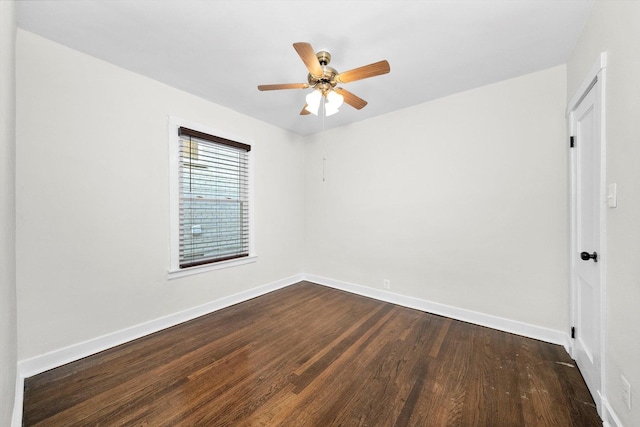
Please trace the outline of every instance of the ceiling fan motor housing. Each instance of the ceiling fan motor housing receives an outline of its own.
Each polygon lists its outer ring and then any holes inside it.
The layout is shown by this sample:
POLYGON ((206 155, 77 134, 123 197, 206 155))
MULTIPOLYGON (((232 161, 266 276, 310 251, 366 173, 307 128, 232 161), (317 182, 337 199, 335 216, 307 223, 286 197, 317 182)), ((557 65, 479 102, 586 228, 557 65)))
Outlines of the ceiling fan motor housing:
POLYGON ((338 84, 335 78, 339 73, 332 67, 327 66, 331 60, 331 54, 327 51, 318 51, 316 55, 324 73, 320 76, 308 74, 308 81, 310 86, 320 90, 324 93, 333 88, 338 84))

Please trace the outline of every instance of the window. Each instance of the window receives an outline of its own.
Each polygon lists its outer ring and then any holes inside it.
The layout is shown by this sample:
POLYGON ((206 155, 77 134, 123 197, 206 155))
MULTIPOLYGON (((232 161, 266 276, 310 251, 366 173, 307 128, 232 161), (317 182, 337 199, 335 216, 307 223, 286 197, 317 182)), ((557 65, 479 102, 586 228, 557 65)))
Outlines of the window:
POLYGON ((250 228, 250 157, 251 145, 204 131, 202 126, 186 126, 172 118, 170 129, 173 134, 171 138, 172 212, 172 258, 170 271, 184 271, 198 267, 236 265, 240 260, 252 258, 250 228))

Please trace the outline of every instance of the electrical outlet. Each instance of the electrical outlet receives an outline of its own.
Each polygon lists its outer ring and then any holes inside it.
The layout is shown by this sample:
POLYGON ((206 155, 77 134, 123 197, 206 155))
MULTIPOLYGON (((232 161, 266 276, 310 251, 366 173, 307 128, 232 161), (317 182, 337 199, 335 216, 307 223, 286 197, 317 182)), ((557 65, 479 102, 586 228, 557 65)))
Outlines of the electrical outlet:
POLYGON ((386 279, 384 279, 383 282, 383 288, 388 289, 392 288, 391 287, 390 280, 386 279))
POLYGON ((609 208, 616 208, 617 206, 617 183, 613 183, 608 185, 607 192, 607 203, 609 208))
POLYGON ((622 389, 622 393, 623 399, 628 409, 631 410, 631 386, 627 379, 622 375, 621 374, 622 389))

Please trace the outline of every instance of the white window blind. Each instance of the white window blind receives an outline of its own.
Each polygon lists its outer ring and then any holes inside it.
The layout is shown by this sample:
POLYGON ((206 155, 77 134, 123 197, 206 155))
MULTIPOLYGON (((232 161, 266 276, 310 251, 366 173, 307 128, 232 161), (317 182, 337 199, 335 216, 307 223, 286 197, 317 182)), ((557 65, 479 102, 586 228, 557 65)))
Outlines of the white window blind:
POLYGON ((250 247, 249 243, 248 154, 252 146, 186 128, 179 127, 179 265, 180 269, 248 256, 250 247))

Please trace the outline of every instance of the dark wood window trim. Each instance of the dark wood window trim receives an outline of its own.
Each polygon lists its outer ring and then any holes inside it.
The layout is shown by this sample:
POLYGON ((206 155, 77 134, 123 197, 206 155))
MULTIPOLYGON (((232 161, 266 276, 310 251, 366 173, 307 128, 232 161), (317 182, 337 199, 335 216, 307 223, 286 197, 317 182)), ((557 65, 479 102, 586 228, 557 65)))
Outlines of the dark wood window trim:
POLYGON ((247 152, 251 151, 251 145, 245 144, 235 141, 230 140, 198 131, 183 127, 179 127, 179 136, 185 135, 224 145, 229 146, 247 151, 247 152))
POLYGON ((179 264, 180 269, 206 265, 236 259, 246 257, 250 255, 247 253, 230 256, 219 258, 201 260, 196 262, 184 263, 179 264))

